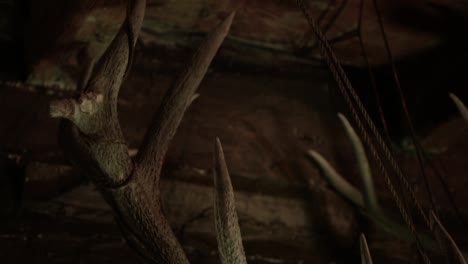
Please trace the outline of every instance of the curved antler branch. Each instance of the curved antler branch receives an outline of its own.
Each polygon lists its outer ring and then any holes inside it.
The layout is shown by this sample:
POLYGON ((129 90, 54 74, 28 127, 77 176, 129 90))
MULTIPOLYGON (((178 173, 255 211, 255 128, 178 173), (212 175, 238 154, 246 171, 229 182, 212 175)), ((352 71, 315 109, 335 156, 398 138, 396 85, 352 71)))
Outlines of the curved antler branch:
POLYGON ((175 134, 185 112, 189 105, 197 96, 195 92, 207 71, 211 62, 228 33, 234 17, 235 13, 233 12, 213 31, 209 34, 196 51, 186 67, 163 97, 162 103, 153 118, 144 138, 142 146, 136 159, 145 176, 148 183, 154 182, 153 190, 159 190, 159 176, 164 157, 171 141, 175 134))
POLYGON ((359 168, 361 178, 363 186, 364 198, 364 203, 367 210, 378 211, 380 210, 378 204, 375 192, 373 181, 371 174, 371 170, 369 164, 363 145, 357 134, 352 127, 350 123, 344 115, 338 112, 338 116, 341 121, 352 144, 359 168))

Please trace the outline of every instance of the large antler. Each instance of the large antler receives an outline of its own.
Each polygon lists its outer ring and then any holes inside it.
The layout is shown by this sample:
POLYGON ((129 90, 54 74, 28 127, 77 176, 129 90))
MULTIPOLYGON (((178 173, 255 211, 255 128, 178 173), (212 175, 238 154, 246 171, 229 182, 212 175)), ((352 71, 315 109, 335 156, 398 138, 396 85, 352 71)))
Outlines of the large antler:
POLYGON ((186 110, 195 97, 195 92, 206 72, 213 58, 228 32, 234 15, 232 14, 208 36, 195 53, 190 62, 165 95, 159 109, 156 113, 146 134, 138 155, 135 161, 131 159, 119 124, 117 112, 117 97, 130 63, 135 43, 140 30, 145 11, 146 0, 129 1, 128 17, 109 47, 95 67, 79 97, 52 102, 50 106, 50 116, 67 119, 62 122, 60 134, 64 151, 92 180, 112 207, 124 235, 132 246, 148 261, 156 263, 188 263, 185 253, 173 233, 162 211, 160 199, 159 182, 162 164, 169 145, 186 110))

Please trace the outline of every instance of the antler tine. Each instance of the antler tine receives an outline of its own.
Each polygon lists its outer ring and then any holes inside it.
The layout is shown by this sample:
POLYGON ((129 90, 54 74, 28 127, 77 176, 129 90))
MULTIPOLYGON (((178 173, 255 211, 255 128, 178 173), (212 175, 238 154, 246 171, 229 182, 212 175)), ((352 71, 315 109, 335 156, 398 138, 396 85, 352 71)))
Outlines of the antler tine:
POLYGON ((242 264, 247 263, 242 243, 242 239, 239 226, 235 205, 234 193, 220 140, 216 137, 214 149, 214 185, 215 191, 214 212, 214 216, 219 255, 223 264, 242 264))
POLYGON ((462 117, 465 121, 466 122, 468 123, 468 110, 464 103, 454 94, 452 93, 449 94, 450 97, 454 102, 462 117))
POLYGON ((140 168, 145 171, 146 178, 145 181, 149 183, 154 181, 153 191, 157 194, 159 186, 159 176, 164 157, 167 151, 169 145, 180 123, 185 112, 189 105, 193 100, 195 92, 207 71, 212 60, 230 29, 235 13, 233 12, 212 32, 206 38, 196 51, 191 60, 183 71, 178 77, 163 98, 162 103, 158 110, 155 114, 147 131, 141 148, 136 160, 140 168))
POLYGON ((146 0, 129 0, 127 8, 127 17, 113 40, 108 48, 97 63, 94 72, 92 73, 88 82, 85 81, 85 91, 102 94, 116 107, 118 94, 126 73, 129 68, 133 55, 134 47, 136 43, 137 37, 140 31, 145 12, 146 0))
POLYGON ((434 211, 431 210, 430 214, 433 226, 435 223, 436 229, 436 235, 439 236, 438 241, 442 241, 443 245, 442 245, 446 251, 449 258, 449 262, 452 263, 466 264, 467 263, 465 259, 464 255, 458 247, 456 243, 451 236, 444 227, 438 218, 435 214, 434 211))
POLYGON ((363 186, 363 195, 365 207, 369 210, 376 212, 380 211, 378 204, 378 201, 376 197, 372 176, 368 160, 362 143, 357 134, 346 117, 342 114, 338 112, 338 116, 342 123, 353 147, 359 168, 363 186))
POLYGON ((364 234, 361 234, 360 237, 360 245, 361 259, 361 263, 364 264, 371 264, 373 263, 369 248, 364 234))
POLYGON ((127 17, 127 25, 129 33, 132 37, 129 38, 129 42, 131 47, 134 47, 137 41, 136 35, 137 36, 138 36, 141 30, 141 28, 145 14, 146 0, 130 0, 128 3, 127 12, 128 10, 127 17))

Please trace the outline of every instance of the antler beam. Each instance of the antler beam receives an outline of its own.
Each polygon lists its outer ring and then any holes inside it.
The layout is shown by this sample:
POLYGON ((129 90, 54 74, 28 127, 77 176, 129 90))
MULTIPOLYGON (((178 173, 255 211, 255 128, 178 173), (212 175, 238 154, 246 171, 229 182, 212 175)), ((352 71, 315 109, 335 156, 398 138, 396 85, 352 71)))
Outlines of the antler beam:
POLYGON ((129 67, 137 37, 144 17, 146 1, 142 0, 129 1, 127 17, 111 44, 94 68, 79 97, 55 101, 50 104, 50 116, 63 119, 59 136, 64 151, 94 182, 113 209, 117 221, 129 243, 139 252, 146 262, 161 263, 188 263, 187 257, 172 231, 162 211, 159 188, 160 173, 165 154, 187 108, 196 97, 195 92, 208 69, 211 62, 227 34, 235 13, 228 16, 202 43, 182 73, 167 92, 159 109, 156 113, 146 134, 138 156, 134 162, 131 158, 118 121, 117 108, 118 93, 129 67))

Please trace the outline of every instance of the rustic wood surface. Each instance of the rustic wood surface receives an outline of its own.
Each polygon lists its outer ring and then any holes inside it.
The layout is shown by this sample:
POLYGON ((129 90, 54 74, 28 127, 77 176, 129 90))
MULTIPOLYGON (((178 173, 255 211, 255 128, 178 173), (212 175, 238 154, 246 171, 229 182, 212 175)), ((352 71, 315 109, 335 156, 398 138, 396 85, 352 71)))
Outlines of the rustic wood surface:
MULTIPOLYGON (((263 67, 284 68, 296 71, 316 66, 319 62, 320 56, 316 43, 303 16, 293 1, 274 1, 270 0, 240 1, 223 0, 193 1, 189 0, 175 1, 160 1, 149 2, 139 45, 159 49, 161 54, 177 51, 181 53, 198 41, 215 25, 231 11, 237 10, 237 15, 220 57, 230 64, 254 65, 263 67)), ((125 16, 125 1, 94 0, 80 1, 66 1, 48 0, 30 4, 27 8, 30 13, 25 22, 26 31, 25 40, 28 82, 35 84, 59 86, 63 88, 74 89, 87 68, 99 57, 110 42, 117 31, 125 16)), ((468 11, 468 7, 463 0, 441 1, 380 1, 383 18, 393 56, 398 60, 414 56, 448 42, 461 41, 458 34, 466 26, 463 18, 468 11)), ((360 0, 320 1, 307 1, 311 12, 319 21, 342 64, 357 66, 365 66, 356 32, 360 10, 360 0)), ((362 31, 365 48, 372 64, 377 65, 385 64, 388 60, 378 25, 376 14, 371 0, 364 1, 362 31)))
MULTIPOLYGON (((343 108, 333 96, 333 87, 323 69, 309 75, 296 76, 221 72, 214 68, 207 76, 199 90, 201 95, 189 109, 171 147, 165 164, 162 184, 164 207, 169 220, 193 263, 218 263, 212 215, 212 142, 215 135, 222 139, 237 199, 237 205, 248 261, 255 263, 326 263, 330 261, 345 262, 358 254, 358 229, 365 227, 351 208, 327 186, 304 154, 306 149, 312 148, 323 154, 352 182, 358 186, 357 170, 351 148, 335 114, 343 108)), ((9 173, 9 177, 26 176, 22 197, 22 213, 13 219, 11 213, 2 222, 3 256, 12 263, 34 259, 38 262, 61 263, 73 262, 90 263, 113 261, 126 264, 136 258, 123 242, 112 219, 112 213, 91 185, 67 167, 56 144, 57 122, 47 117, 47 104, 52 96, 11 87, 2 88, 0 118, 3 123, 0 133, 1 145, 12 153, 19 153, 18 164, 25 167, 25 172, 9 173)), ((134 153, 140 143, 153 111, 160 102, 161 96, 173 77, 165 73, 155 73, 147 68, 133 72, 122 89, 119 104, 120 119, 125 136, 134 153)), ((464 172, 467 141, 460 122, 455 120, 442 125, 424 141, 427 147, 434 146, 434 154, 446 167, 447 182, 464 215, 468 216, 468 208, 463 206, 465 181, 464 172), (448 136, 459 130, 456 137, 448 136)), ((368 241, 375 260, 384 263, 413 263, 411 247, 378 230, 374 230, 368 241)), ((466 244, 463 233, 446 200, 438 199, 449 229, 462 246, 466 244)), ((404 167, 417 188, 418 177, 414 154, 409 153, 398 155, 404 167)), ((383 205, 396 215, 392 200, 377 172, 375 178, 379 197, 383 205)), ((424 199, 424 189, 416 188, 417 193, 424 199)), ((437 184, 436 178, 431 174, 432 184, 437 184)), ((443 197, 438 188, 435 196, 443 197)), ((7 202, 12 203, 12 197, 8 196, 7 202)), ((135 70, 143 67, 137 63, 135 70)))
MULTIPOLYGON (((160 103, 161 97, 196 43, 231 10, 239 9, 231 33, 199 90, 201 95, 189 109, 170 148, 165 164, 162 185, 164 209, 177 236, 192 263, 218 263, 212 208, 212 142, 217 135, 222 140, 235 191, 240 224, 248 263, 358 263, 358 231, 365 230, 375 263, 415 263, 413 246, 395 239, 367 222, 328 186, 304 154, 310 147, 325 155, 348 180, 360 188, 354 157, 335 113, 344 109, 321 62, 305 21, 294 4, 278 1, 175 1, 157 0, 149 2, 141 40, 138 44, 134 69, 124 85, 118 103, 121 124, 133 156, 136 152, 152 114, 160 103)), ((94 188, 64 158, 56 143, 57 121, 47 117, 49 100, 67 96, 75 88, 91 64, 100 56, 117 31, 125 15, 125 1, 48 1, 33 2, 27 7, 5 0, 0 14, 10 10, 0 24, 1 51, 0 76, 13 72, 16 77, 26 73, 29 84, 9 82, 0 84, 0 247, 0 260, 5 263, 133 263, 139 259, 126 244, 113 220, 112 212, 94 188), (23 37, 23 22, 27 31, 23 37)), ((382 2, 384 19, 394 55, 400 61, 399 70, 421 142, 444 175, 448 186, 465 219, 468 219, 468 207, 464 206, 468 181, 465 176, 468 144, 466 129, 446 96, 450 90, 466 101, 464 41, 459 37, 460 28, 466 27, 463 18, 468 9, 461 0, 413 1, 382 2), (433 52, 433 48, 441 45, 441 53, 433 52)), ((338 38, 356 27, 359 0, 343 1, 309 1, 311 10, 318 18, 331 2, 330 10, 321 23, 324 27, 343 6, 343 10, 327 32, 337 53, 343 63, 360 68, 363 63, 356 38, 338 38)), ((429 177, 445 226, 462 248, 467 248, 466 228, 458 221, 433 172, 429 169, 429 177)), ((363 30, 366 47, 374 64, 380 65, 386 61, 375 15, 368 0, 365 5, 363 30)), ((399 146, 398 157, 418 195, 428 205, 411 144, 395 142, 399 146)), ((384 105, 397 138, 405 135, 405 129, 398 117, 398 105, 387 92, 392 84, 387 77, 377 82, 385 100, 384 105)), ((365 102, 373 101, 366 72, 351 67, 350 74, 365 102)), ((397 211, 380 175, 375 173, 375 182, 382 205, 398 220, 397 211)), ((377 72, 389 70, 382 66, 377 72)))

